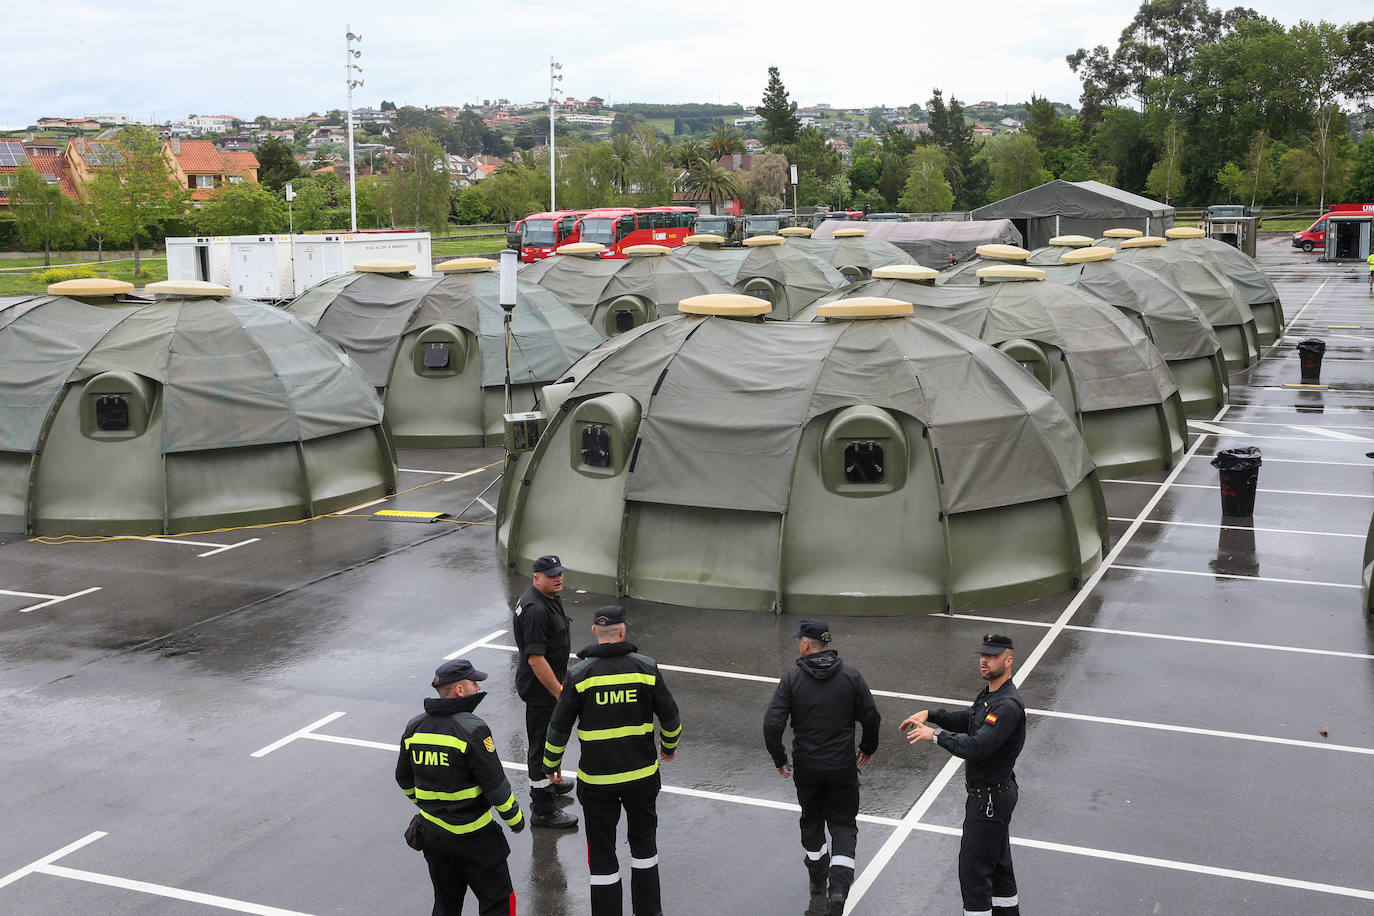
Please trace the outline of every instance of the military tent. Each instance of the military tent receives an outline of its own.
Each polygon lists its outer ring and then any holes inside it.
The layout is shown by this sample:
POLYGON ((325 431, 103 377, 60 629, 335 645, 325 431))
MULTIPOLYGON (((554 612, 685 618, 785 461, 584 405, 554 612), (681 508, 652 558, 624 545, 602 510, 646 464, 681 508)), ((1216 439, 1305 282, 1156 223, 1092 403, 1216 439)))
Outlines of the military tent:
POLYGON ((721 248, 715 236, 689 236, 686 244, 673 250, 674 257, 711 270, 741 293, 765 298, 773 307, 774 314, 780 318, 788 318, 824 294, 848 285, 849 281, 842 273, 820 258, 796 248, 785 246, 782 236, 764 235, 746 239, 742 248, 721 248))
MULTIPOLYGON (((941 270, 954 262, 968 260, 979 245, 996 244, 1021 245, 1023 236, 1009 220, 994 219, 966 221, 918 221, 908 222, 886 221, 865 223, 866 238, 887 241, 904 251, 919 265, 941 270)), ((837 231, 854 227, 851 221, 826 220, 812 235, 813 239, 829 239, 837 231)))
POLYGON ((0 530, 46 535, 155 535, 307 518, 395 492, 395 459, 383 425, 381 404, 359 367, 305 324, 271 306, 230 296, 228 288, 192 281, 148 285, 154 300, 130 298, 131 284, 102 280, 77 280, 49 287, 49 294, 0 300, 0 530))
POLYGON ((1250 307, 1254 317, 1257 336, 1260 345, 1272 344, 1282 333, 1285 323, 1282 307, 1276 288, 1255 260, 1241 250, 1218 239, 1207 237, 1201 230, 1189 227, 1177 227, 1165 233, 1172 243, 1191 253, 1197 252, 1210 261, 1216 270, 1231 280, 1250 307))
POLYGON ((868 229, 850 226, 836 231, 831 238, 813 238, 810 234, 788 237, 787 244, 821 258, 841 272, 850 282, 868 278, 874 269, 897 264, 914 264, 916 260, 888 240, 867 237, 868 229))
POLYGON ((1025 240, 1026 247, 1034 249, 1044 246, 1050 237, 1073 234, 1097 237, 1109 227, 1135 227, 1147 234, 1161 234, 1174 224, 1174 207, 1095 181, 1071 182, 1057 179, 973 210, 972 217, 979 220, 1005 218, 1013 221, 1025 240))

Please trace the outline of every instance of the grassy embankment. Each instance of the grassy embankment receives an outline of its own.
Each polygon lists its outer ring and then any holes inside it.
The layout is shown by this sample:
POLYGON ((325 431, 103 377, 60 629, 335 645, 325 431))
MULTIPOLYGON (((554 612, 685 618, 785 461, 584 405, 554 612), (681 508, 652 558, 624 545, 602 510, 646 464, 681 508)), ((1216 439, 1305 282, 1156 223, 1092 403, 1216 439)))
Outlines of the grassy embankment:
POLYGON ((24 270, 0 270, 0 296, 35 294, 44 293, 49 283, 78 276, 102 277, 126 281, 141 286, 147 283, 167 279, 166 259, 142 258, 141 263, 141 275, 137 278, 133 277, 134 267, 132 260, 111 261, 82 267, 63 267, 67 264, 85 263, 86 259, 77 261, 54 255, 51 266, 44 268, 42 257, 0 261, 0 268, 37 268, 24 270))

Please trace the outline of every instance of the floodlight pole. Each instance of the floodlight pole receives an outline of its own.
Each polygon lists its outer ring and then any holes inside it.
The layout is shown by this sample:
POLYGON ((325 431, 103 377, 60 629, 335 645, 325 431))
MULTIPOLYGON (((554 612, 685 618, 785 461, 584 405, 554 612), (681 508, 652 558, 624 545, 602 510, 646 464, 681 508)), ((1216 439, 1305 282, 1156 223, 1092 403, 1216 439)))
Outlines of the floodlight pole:
POLYGON ((516 275, 518 252, 507 248, 499 253, 499 302, 503 312, 503 321, 505 336, 505 413, 512 413, 511 354, 513 338, 512 322, 513 312, 516 306, 516 275))
POLYGON ((352 48, 353 41, 361 42, 362 38, 361 34, 352 33, 351 26, 346 26, 346 74, 347 96, 347 122, 349 162, 350 218, 351 231, 357 232, 356 179, 354 144, 353 105, 352 98, 353 89, 364 84, 363 80, 353 78, 353 71, 362 72, 362 68, 352 62, 360 56, 362 51, 352 48))
MULTIPOLYGON (((550 60, 550 88, 548 101, 549 107, 549 143, 550 165, 550 203, 549 208, 551 212, 556 210, 555 171, 556 167, 555 144, 555 116, 556 94, 563 91, 555 84, 563 79, 561 74, 557 72, 563 68, 551 55, 550 60)), ((555 223, 555 234, 558 227, 555 223)))

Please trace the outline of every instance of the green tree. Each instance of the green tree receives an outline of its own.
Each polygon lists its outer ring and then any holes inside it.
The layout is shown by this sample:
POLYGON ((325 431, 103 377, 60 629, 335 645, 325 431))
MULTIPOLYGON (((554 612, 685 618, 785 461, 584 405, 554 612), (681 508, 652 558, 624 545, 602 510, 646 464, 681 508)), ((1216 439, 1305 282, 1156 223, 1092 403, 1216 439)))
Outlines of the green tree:
POLYGON ((836 175, 824 184, 822 191, 824 202, 834 209, 847 209, 855 197, 849 179, 842 175, 836 175))
POLYGON ((22 245, 28 250, 42 249, 44 256, 44 266, 51 265, 51 248, 79 242, 85 234, 80 205, 63 193, 59 184, 51 183, 30 164, 26 164, 14 173, 10 195, 11 211, 15 217, 16 232, 22 245))
POLYGON ((992 194, 995 198, 1002 199, 1040 185, 1052 179, 1052 175, 1043 167, 1043 157, 1034 138, 1028 134, 1012 134, 1000 138, 991 145, 991 172, 993 180, 992 194))
POLYGON ((899 209, 906 212, 920 213, 950 211, 954 204, 954 194, 945 176, 948 165, 946 157, 939 147, 931 145, 922 147, 912 152, 908 158, 908 177, 902 194, 898 202, 899 209))
POLYGON ((507 162, 496 173, 480 182, 478 187, 495 216, 503 220, 515 219, 543 209, 548 204, 548 170, 546 164, 541 168, 532 155, 524 154, 513 161, 507 162))
POLYGON ((1277 189, 1286 197, 1291 192, 1294 206, 1304 199, 1308 202, 1315 203, 1320 192, 1320 165, 1312 151, 1306 148, 1293 148, 1285 150, 1279 157, 1277 173, 1277 189))
POLYGON ((712 153, 710 145, 704 141, 695 139, 685 139, 672 148, 670 158, 673 165, 683 170, 691 169, 697 161, 710 157, 712 153))
POLYGON ((1182 193, 1185 185, 1185 179, 1180 165, 1183 143, 1183 133, 1178 123, 1171 120, 1162 135, 1160 156, 1151 170, 1146 182, 1147 189, 1154 198, 1168 204, 1182 193))
POLYGON ((493 218, 493 213, 489 203, 478 187, 470 186, 459 191, 454 200, 454 216, 459 224, 481 224, 491 222, 493 218))
POLYGON ((789 95, 780 77, 778 67, 768 67, 769 79, 763 95, 761 105, 755 108, 755 113, 764 119, 763 130, 763 142, 769 146, 794 142, 801 127, 800 120, 796 114, 797 104, 789 100, 789 95))
POLYGON ((117 161, 99 168, 89 187, 89 201, 98 221, 112 236, 131 239, 134 255, 134 278, 142 277, 140 238, 165 221, 186 211, 189 204, 189 191, 179 188, 170 162, 164 154, 162 141, 146 126, 128 126, 119 132, 117 161))
POLYGON ((1308 137, 1308 142, 1318 166, 1318 206, 1324 209, 1328 195, 1334 198, 1340 194, 1348 175, 1352 146, 1347 130, 1346 118, 1337 105, 1329 104, 1319 109, 1313 119, 1313 128, 1308 137))
POLYGON ((801 175, 812 174, 820 182, 827 181, 842 171, 843 161, 839 153, 830 146, 825 133, 815 126, 806 126, 799 131, 795 142, 772 150, 785 156, 791 164, 796 164, 801 175))
POLYGON ((249 183, 227 184, 216 190, 196 215, 195 224, 201 235, 238 235, 264 233, 279 233, 287 228, 286 208, 281 201, 261 185, 249 183))
POLYGON ((638 153, 634 138, 629 134, 614 135, 605 145, 607 157, 607 179, 614 190, 622 196, 628 194, 629 184, 629 177, 638 153))
POLYGON ((717 159, 729 154, 743 151, 743 141, 741 132, 736 127, 722 123, 716 126, 712 132, 708 141, 711 152, 717 159))
POLYGON ((381 191, 380 208, 390 226, 425 227, 436 233, 446 228, 450 209, 451 180, 448 171, 446 153, 428 131, 408 129, 399 134, 396 143, 396 157, 381 191))
POLYGON ((1358 146, 1352 162, 1347 193, 1348 199, 1360 201, 1374 201, 1374 132, 1367 131, 1358 146))
POLYGON ((900 197, 904 192, 909 175, 908 157, 885 148, 879 157, 880 173, 875 189, 883 196, 885 208, 895 207, 900 197))
POLYGON ((1225 190, 1228 201, 1240 200, 1245 197, 1250 185, 1249 176, 1234 162, 1228 162, 1216 175, 1217 184, 1225 190))
POLYGON ((1067 118, 1059 116, 1053 103, 1047 99, 1032 94, 1030 101, 1027 105, 1028 114, 1023 125, 1023 130, 1034 139, 1039 149, 1045 154, 1052 149, 1057 149, 1070 146, 1073 142, 1072 131, 1067 118))
POLYGON ((737 175, 720 167, 716 162, 698 160, 697 167, 690 170, 684 180, 685 190, 707 200, 709 213, 719 213, 718 203, 741 196, 742 190, 737 175))
POLYGON ((789 163, 784 155, 773 153, 754 155, 749 169, 744 175, 741 183, 742 191, 741 196, 746 210, 751 213, 772 212, 777 206, 767 210, 762 209, 761 199, 765 198, 774 199, 785 199, 790 175, 789 163))
POLYGON ((865 191, 875 188, 881 175, 881 170, 879 160, 872 157, 854 157, 851 161, 848 179, 856 191, 865 191))
POLYGON ((929 139, 942 148, 947 160, 946 177, 955 196, 955 206, 961 209, 971 209, 984 201, 990 182, 990 173, 987 160, 978 156, 980 146, 972 139, 972 126, 966 122, 961 103, 953 96, 946 107, 941 90, 934 89, 929 103, 931 135, 929 139))
POLYGON ((295 160, 293 152, 289 145, 275 138, 268 138, 257 147, 255 154, 259 162, 258 182, 273 192, 279 192, 285 183, 301 176, 300 164, 295 160))

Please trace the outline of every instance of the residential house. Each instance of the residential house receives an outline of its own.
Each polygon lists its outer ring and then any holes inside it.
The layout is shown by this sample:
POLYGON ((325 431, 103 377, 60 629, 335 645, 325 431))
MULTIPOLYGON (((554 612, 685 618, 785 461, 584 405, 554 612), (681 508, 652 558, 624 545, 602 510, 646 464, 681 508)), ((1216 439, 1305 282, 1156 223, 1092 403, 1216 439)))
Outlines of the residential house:
POLYGON ((122 126, 135 123, 127 113, 89 113, 82 116, 87 119, 96 121, 103 125, 106 124, 117 126, 122 126))
POLYGON ((209 140, 184 140, 175 138, 164 142, 164 153, 171 163, 176 177, 181 186, 190 189, 193 203, 201 202, 211 197, 215 189, 226 184, 257 181, 259 162, 252 152, 222 152, 209 140))
POLYGON ((1012 130, 1019 130, 1022 126, 1022 122, 1011 117, 1005 117, 998 123, 1012 130))
POLYGON ((913 138, 932 132, 927 122, 919 122, 900 125, 900 129, 909 136, 913 138))
POLYGON ((256 144, 250 137, 236 135, 221 137, 212 141, 216 148, 224 152, 252 152, 256 144))
POLYGON ((83 138, 75 138, 68 142, 63 153, 65 168, 80 197, 84 197, 86 189, 99 169, 123 163, 123 154, 115 140, 103 140, 83 138))
POLYGON ((993 129, 985 126, 977 125, 972 128, 972 136, 985 139, 995 136, 997 132, 993 129))
POLYGON ((186 121, 203 132, 228 133, 235 130, 240 121, 238 117, 223 115, 216 116, 190 116, 186 121))
POLYGON ((14 183, 14 176, 22 167, 31 166, 52 185, 59 185, 63 193, 70 198, 79 200, 79 194, 60 147, 55 146, 51 141, 45 140, 37 145, 31 145, 19 139, 0 138, 0 209, 9 208, 8 194, 14 183))

